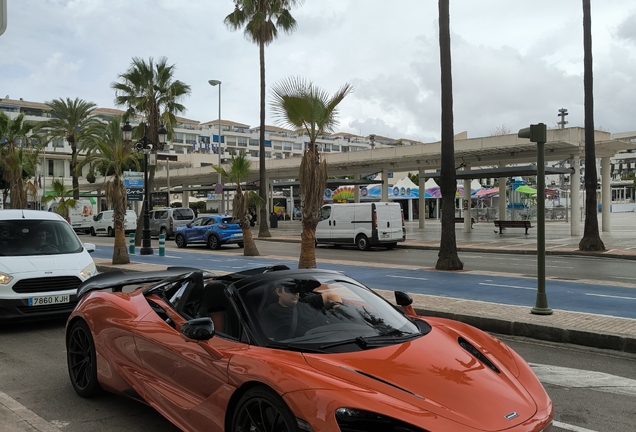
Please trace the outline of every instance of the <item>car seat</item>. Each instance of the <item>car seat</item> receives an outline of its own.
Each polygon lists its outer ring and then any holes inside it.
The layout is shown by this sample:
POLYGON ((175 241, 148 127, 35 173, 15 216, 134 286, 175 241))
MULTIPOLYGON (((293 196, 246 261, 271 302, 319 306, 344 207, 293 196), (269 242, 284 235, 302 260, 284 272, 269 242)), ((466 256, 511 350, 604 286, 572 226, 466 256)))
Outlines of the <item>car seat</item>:
POLYGON ((215 331, 221 333, 238 338, 239 328, 239 323, 238 318, 229 299, 225 293, 226 286, 223 282, 214 281, 205 285, 202 298, 197 311, 197 318, 206 317, 210 317, 214 324, 215 331))

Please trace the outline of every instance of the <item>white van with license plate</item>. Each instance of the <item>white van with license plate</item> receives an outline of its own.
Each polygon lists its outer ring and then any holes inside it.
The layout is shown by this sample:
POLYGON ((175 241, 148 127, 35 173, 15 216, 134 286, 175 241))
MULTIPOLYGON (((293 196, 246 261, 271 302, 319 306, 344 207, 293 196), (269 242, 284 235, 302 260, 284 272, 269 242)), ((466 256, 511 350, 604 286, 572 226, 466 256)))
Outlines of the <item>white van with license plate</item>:
POLYGON ((399 203, 384 202, 329 204, 322 207, 319 217, 319 221, 316 230, 316 244, 354 245, 361 250, 367 250, 372 246, 382 246, 390 249, 406 239, 402 209, 399 203))
POLYGON ((95 250, 95 245, 90 243, 83 244, 68 222, 58 214, 53 212, 30 210, 0 210, 0 321, 15 320, 28 320, 58 317, 70 314, 77 303, 76 294, 78 286, 87 279, 97 274, 96 266, 89 253, 95 250))

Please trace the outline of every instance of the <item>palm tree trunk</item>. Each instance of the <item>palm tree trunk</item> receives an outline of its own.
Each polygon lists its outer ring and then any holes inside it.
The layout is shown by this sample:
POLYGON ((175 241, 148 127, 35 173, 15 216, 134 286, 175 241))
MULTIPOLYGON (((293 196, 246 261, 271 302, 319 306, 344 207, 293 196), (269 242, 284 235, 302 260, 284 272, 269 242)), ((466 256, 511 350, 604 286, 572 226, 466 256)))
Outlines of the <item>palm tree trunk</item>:
POLYGON ((77 166, 77 159, 78 155, 77 150, 77 146, 73 143, 71 146, 71 155, 70 170, 72 178, 73 199, 79 200, 79 181, 78 176, 76 172, 77 166))
POLYGON ((442 195, 442 214, 440 248, 436 265, 437 270, 463 270, 463 263, 459 258, 457 252, 454 217, 455 217, 455 197, 457 185, 454 164, 454 131, 451 56, 450 23, 449 10, 449 0, 439 0, 439 23, 441 82, 441 169, 440 188, 442 195))
POLYGON ((584 65, 584 86, 585 138, 585 181, 586 199, 585 216, 584 235, 579 244, 579 249, 583 251, 596 251, 605 250, 605 246, 600 237, 599 232, 597 214, 597 200, 596 196, 597 184, 597 176, 595 150, 594 129, 593 80, 592 38, 591 31, 591 11, 590 0, 583 0, 584 65))
POLYGON ((265 65, 264 42, 260 41, 259 44, 260 81, 260 116, 259 151, 259 194, 265 204, 260 209, 259 237, 272 237, 268 225, 267 205, 268 195, 268 188, 265 167, 265 88, 265 65))
POLYGON ((316 263, 315 246, 316 240, 315 233, 317 225, 317 218, 306 218, 303 211, 301 242, 301 246, 298 269, 316 268, 316 263))
POLYGON ((249 219, 245 215, 245 217, 241 219, 241 224, 240 224, 243 234, 244 256, 261 256, 257 248, 251 231, 249 219))
POLYGON ((124 225, 124 220, 118 219, 114 221, 115 238, 114 241, 114 247, 112 259, 112 264, 126 264, 130 263, 130 258, 127 249, 124 225))

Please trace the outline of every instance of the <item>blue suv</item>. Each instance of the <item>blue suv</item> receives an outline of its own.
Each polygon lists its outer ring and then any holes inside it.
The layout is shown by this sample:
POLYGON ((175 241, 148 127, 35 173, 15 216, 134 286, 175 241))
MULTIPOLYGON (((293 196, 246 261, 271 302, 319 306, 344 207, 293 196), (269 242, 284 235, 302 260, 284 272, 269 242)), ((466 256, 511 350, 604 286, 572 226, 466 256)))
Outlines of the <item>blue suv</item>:
POLYGON ((175 235, 175 243, 179 248, 183 248, 190 244, 206 244, 212 249, 218 249, 224 244, 237 244, 240 249, 244 246, 242 230, 239 225, 231 216, 225 215, 207 215, 196 218, 185 226, 177 228, 175 235))

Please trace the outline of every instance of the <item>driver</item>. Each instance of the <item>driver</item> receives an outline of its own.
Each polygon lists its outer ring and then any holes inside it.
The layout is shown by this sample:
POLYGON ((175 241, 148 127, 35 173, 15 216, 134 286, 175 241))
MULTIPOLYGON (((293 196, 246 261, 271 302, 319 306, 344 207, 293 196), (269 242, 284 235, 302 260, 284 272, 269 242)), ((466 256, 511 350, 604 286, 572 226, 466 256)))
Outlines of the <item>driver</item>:
POLYGON ((39 229, 35 231, 35 235, 30 238, 28 246, 29 247, 39 251, 42 246, 47 244, 47 231, 43 229, 39 229))
POLYGON ((311 329, 327 324, 327 318, 320 312, 324 307, 341 302, 340 296, 334 292, 324 292, 320 293, 310 292, 301 296, 295 284, 288 282, 280 282, 275 285, 274 291, 278 298, 277 302, 271 304, 261 313, 261 324, 266 334, 270 338, 278 341, 301 336, 311 329))

